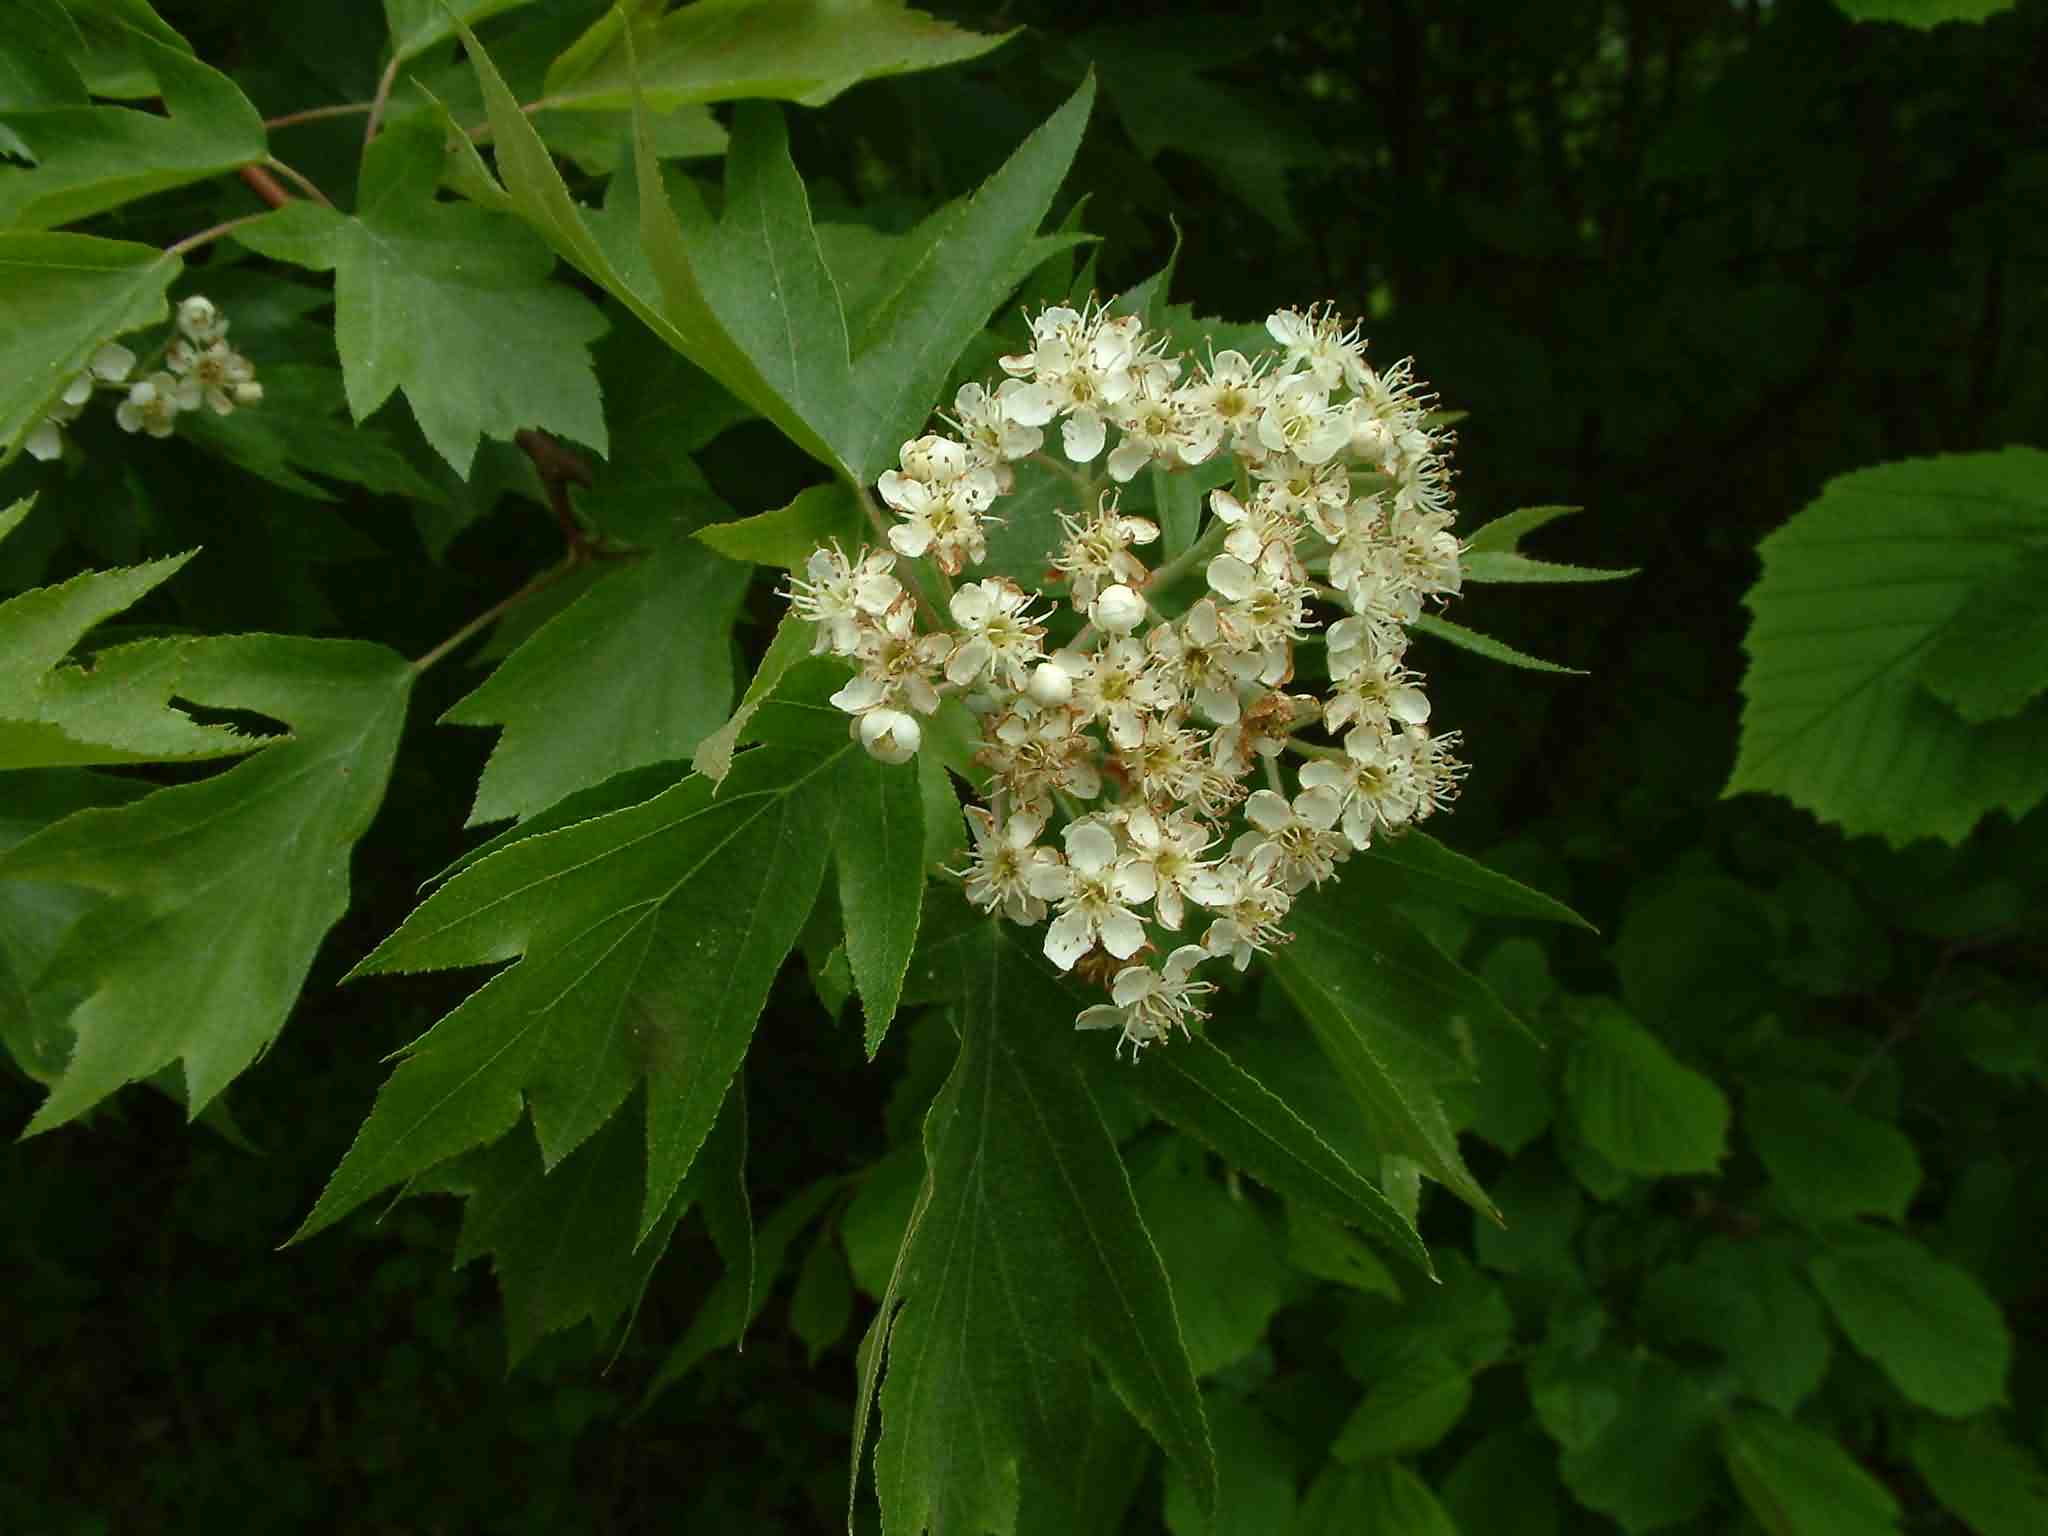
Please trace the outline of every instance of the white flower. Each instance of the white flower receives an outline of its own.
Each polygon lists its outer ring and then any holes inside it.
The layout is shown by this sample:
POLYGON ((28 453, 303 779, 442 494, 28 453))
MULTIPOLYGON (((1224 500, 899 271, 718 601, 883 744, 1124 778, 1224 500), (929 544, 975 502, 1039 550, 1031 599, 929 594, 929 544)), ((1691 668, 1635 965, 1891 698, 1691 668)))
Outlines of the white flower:
POLYGON ((1311 307, 1306 313, 1290 309, 1275 312, 1267 320, 1267 332, 1286 350, 1289 368, 1304 367, 1320 388, 1330 390, 1345 382, 1357 390, 1365 377, 1364 344, 1356 327, 1345 330, 1340 319, 1332 311, 1311 307))
POLYGON ((888 708, 873 708, 860 715, 851 728, 869 755, 887 764, 898 765, 908 762, 916 753, 921 743, 921 728, 913 716, 888 708))
POLYGON ((1331 877, 1336 863, 1349 855, 1345 838, 1334 831, 1344 808, 1341 795, 1336 789, 1309 787, 1291 803, 1270 789, 1256 790, 1246 802, 1245 815, 1265 844, 1280 850, 1273 874, 1290 894, 1331 877))
POLYGON ((1154 892, 1150 867, 1119 857, 1114 834, 1098 821, 1084 820, 1069 824, 1063 835, 1067 853, 1066 863, 1034 872, 1031 893, 1059 904, 1059 915, 1049 924, 1043 951, 1061 970, 1068 970, 1098 942, 1116 959, 1129 959, 1146 943, 1142 922, 1126 903, 1147 901, 1154 892))
POLYGON ((1198 945, 1184 945, 1171 952, 1160 972, 1141 964, 1122 968, 1111 986, 1112 1003, 1088 1008, 1077 1017, 1076 1029, 1117 1028, 1121 1033, 1118 1050, 1128 1043, 1135 1054, 1147 1045, 1165 1042, 1176 1027, 1188 1035, 1190 1020, 1206 1016, 1195 999, 1214 991, 1214 984, 1193 979, 1193 971, 1210 955, 1198 945))
POLYGON ((227 415, 239 404, 252 404, 261 399, 260 386, 254 383, 254 365, 219 339, 201 349, 181 339, 172 342, 166 352, 166 364, 170 371, 197 385, 202 399, 216 414, 227 415))
POLYGON ((997 480, 999 493, 1008 494, 1015 480, 1009 464, 1036 452, 1043 444, 1043 433, 1036 427, 1018 422, 1008 409, 1008 399, 1025 386, 1021 380, 1007 379, 992 393, 979 383, 964 383, 955 395, 953 425, 961 432, 974 463, 990 470, 997 480))
POLYGON ((949 575, 958 573, 966 563, 981 561, 987 552, 981 517, 998 494, 997 478, 988 467, 975 465, 964 444, 936 434, 905 442, 900 452, 901 469, 886 471, 878 480, 878 491, 886 503, 906 520, 889 530, 890 545, 905 557, 918 558, 930 554, 949 575))
POLYGON ((1273 388, 1258 424, 1259 440, 1272 453, 1291 453, 1309 465, 1323 464, 1348 442, 1351 435, 1351 412, 1348 406, 1330 404, 1325 390, 1312 374, 1298 374, 1283 380, 1273 388))
POLYGON ((1057 515, 1066 536, 1062 551, 1053 563, 1069 582, 1070 603, 1084 613, 1103 586, 1119 583, 1135 587, 1142 586, 1150 572, 1142 560, 1132 552, 1132 546, 1152 543, 1159 537, 1158 525, 1147 519, 1120 513, 1116 494, 1104 493, 1093 516, 1082 519, 1063 511, 1057 515))
POLYGON ((1199 856, 1216 840, 1196 819, 1182 811, 1161 817, 1142 805, 1125 815, 1122 828, 1133 862, 1151 867, 1154 883, 1155 912, 1162 926, 1178 930, 1184 918, 1183 896, 1210 866, 1199 856))
POLYGON ((211 301, 200 295, 191 295, 180 302, 176 317, 177 327, 189 341, 199 346, 208 346, 222 339, 228 328, 228 321, 218 311, 211 301))
POLYGON ((1014 811, 1000 825, 992 813, 980 807, 968 807, 964 810, 976 844, 964 877, 967 900, 985 911, 998 910, 1013 922, 1030 926, 1045 920, 1046 903, 1030 891, 1034 870, 1058 867, 1058 856, 1053 850, 1035 845, 1046 824, 1043 816, 1027 811, 1014 811))
POLYGON ((1287 936, 1280 925, 1291 905, 1291 898, 1274 874, 1280 857, 1278 848, 1266 842, 1242 854, 1238 852, 1200 872, 1191 880, 1189 895, 1218 916, 1203 935, 1202 945, 1211 955, 1229 956, 1237 970, 1245 970, 1253 953, 1264 951, 1287 936))
POLYGON ((1043 655, 1039 646, 1045 632, 1028 610, 1032 597, 1007 578, 998 577, 961 586, 952 597, 949 610, 960 631, 945 674, 954 685, 967 686, 987 673, 1014 689, 1026 685, 1026 669, 1043 655))
POLYGON ((1207 718, 1218 725, 1234 725, 1242 714, 1237 685, 1254 679, 1262 668, 1262 653, 1245 651, 1222 627, 1215 602, 1206 596, 1192 605, 1175 624, 1158 626, 1146 636, 1156 670, 1174 697, 1190 697, 1207 718))
POLYGON ((169 373, 160 371, 132 385, 125 400, 116 409, 116 420, 121 429, 131 433, 142 431, 153 437, 164 438, 172 434, 176 417, 181 411, 195 409, 201 403, 200 386, 193 380, 180 380, 169 373))
POLYGON ((1120 483, 1128 481, 1148 463, 1158 460, 1171 466, 1196 464, 1213 454, 1220 438, 1219 431, 1198 429, 1190 412, 1178 396, 1161 388, 1143 388, 1122 402, 1114 417, 1123 435, 1117 448, 1110 454, 1107 465, 1111 478, 1120 483))
POLYGON ((892 610, 904 597, 902 586, 892 572, 896 557, 888 551, 862 551, 857 562, 850 562, 835 544, 815 549, 806 563, 805 577, 791 577, 788 600, 794 613, 819 625, 813 654, 830 649, 834 654, 851 655, 857 649, 862 623, 892 610))
POLYGON ((1147 653, 1139 642, 1128 636, 1110 639, 1089 655, 1061 652, 1058 663, 1074 678, 1073 710, 1085 721, 1102 721, 1112 742, 1122 747, 1136 743, 1142 733, 1144 716, 1158 706, 1159 700, 1149 670, 1147 653))
POLYGON ((1208 458, 1226 439, 1236 451, 1249 448, 1264 452, 1257 436, 1257 422, 1266 401, 1261 369, 1235 350, 1217 352, 1199 378, 1183 387, 1179 395, 1190 417, 1189 431, 1200 451, 1199 458, 1208 458))
POLYGON ((1063 414, 1062 438, 1067 457, 1076 462, 1089 462, 1101 452, 1106 436, 1105 412, 1127 398, 1139 385, 1133 365, 1137 363, 1143 323, 1131 315, 1110 320, 1105 311, 1091 307, 1081 313, 1063 305, 1046 309, 1030 323, 1034 345, 1030 353, 1002 357, 1001 365, 1011 376, 1030 381, 1004 401, 1011 419, 1025 426, 1041 426, 1063 414))

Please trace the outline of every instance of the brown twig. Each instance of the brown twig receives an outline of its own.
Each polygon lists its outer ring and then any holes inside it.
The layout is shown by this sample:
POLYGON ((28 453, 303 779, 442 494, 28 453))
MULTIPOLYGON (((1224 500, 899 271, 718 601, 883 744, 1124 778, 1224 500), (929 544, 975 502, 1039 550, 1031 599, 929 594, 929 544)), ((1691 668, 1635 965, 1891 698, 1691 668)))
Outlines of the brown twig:
POLYGON ((270 209, 282 208, 291 199, 291 195, 263 165, 251 164, 240 167, 239 174, 241 178, 270 209))
POLYGON ((580 557, 594 552, 591 538, 576 516, 567 490, 571 484, 588 488, 594 483, 587 461, 539 429, 520 429, 513 440, 529 456, 541 481, 550 507, 572 555, 580 557))

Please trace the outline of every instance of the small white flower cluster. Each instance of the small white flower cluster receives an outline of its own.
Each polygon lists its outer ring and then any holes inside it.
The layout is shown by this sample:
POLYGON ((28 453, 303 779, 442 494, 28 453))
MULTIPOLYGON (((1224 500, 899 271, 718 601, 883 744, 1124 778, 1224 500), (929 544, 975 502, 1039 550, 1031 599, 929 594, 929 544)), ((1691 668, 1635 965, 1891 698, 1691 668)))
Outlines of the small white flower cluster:
POLYGON ((1445 435, 1429 427, 1428 398, 1404 361, 1381 373, 1366 363, 1362 338, 1327 309, 1278 311, 1266 323, 1277 352, 1220 352, 1192 365, 1137 321, 1094 305, 1050 308, 1031 320, 1031 351, 1004 359, 1000 387, 964 386, 946 423, 959 435, 929 434, 908 443, 877 489, 897 519, 879 550, 818 549, 790 590, 793 609, 818 625, 816 648, 851 660, 856 674, 833 698, 866 750, 887 763, 907 762, 946 692, 958 692, 978 718, 990 803, 967 809, 975 847, 963 876, 970 901, 1021 925, 1047 924, 1043 949, 1054 963, 1107 984, 1111 1001, 1082 1012, 1079 1028, 1115 1028, 1134 1051, 1187 1029, 1213 985, 1195 975, 1201 963, 1227 957, 1238 969, 1279 940, 1293 899, 1382 832, 1399 832, 1452 801, 1462 776, 1453 735, 1430 735, 1422 679, 1404 665, 1408 621, 1460 588, 1445 435), (1121 484, 1149 465, 1177 472, 1228 453, 1236 480, 1208 497, 1212 519, 1185 555, 1153 570, 1139 552, 1160 538, 1153 521, 1121 511, 1117 491, 1052 461, 1081 487, 1081 505, 1058 514, 1063 537, 1048 574, 1075 618, 1001 575, 950 587, 948 579, 984 559, 991 510, 1057 418, 1067 460, 1091 465, 1108 445, 1108 479, 1121 484), (936 605, 897 576, 904 558, 932 560, 950 625, 919 626, 936 605), (1297 646, 1320 641, 1327 657, 1327 695, 1291 693, 1297 646), (1207 590, 1175 614, 1154 606, 1198 567, 1207 590), (1154 934, 1181 934, 1192 912, 1204 923, 1153 967, 1154 934), (1291 794, 1282 768, 1290 752, 1302 762, 1291 794), (1054 645, 1055 625, 1079 629, 1054 645))
POLYGON ((86 369, 69 382, 56 404, 25 440, 24 449, 38 460, 51 461, 63 456, 63 427, 78 418, 97 389, 113 389, 124 395, 114 413, 120 429, 161 438, 171 436, 177 415, 206 406, 221 416, 260 402, 264 393, 249 359, 232 349, 224 339, 229 323, 210 300, 196 294, 183 300, 177 310, 174 336, 162 352, 162 366, 135 380, 136 353, 111 340, 97 348, 86 369))

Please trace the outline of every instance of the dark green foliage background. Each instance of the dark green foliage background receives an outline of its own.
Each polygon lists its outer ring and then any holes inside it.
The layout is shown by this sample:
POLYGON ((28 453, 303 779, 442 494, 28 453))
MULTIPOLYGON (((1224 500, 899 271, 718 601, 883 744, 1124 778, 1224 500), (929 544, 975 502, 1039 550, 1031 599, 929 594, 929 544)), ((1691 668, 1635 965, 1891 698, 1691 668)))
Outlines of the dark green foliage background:
MULTIPOLYGON (((1437 929, 1552 1034, 1585 997, 1616 997, 1733 1102, 1736 1122, 1718 1175, 1645 1180, 1578 1199, 1546 1266, 1514 1246, 1569 1187, 1547 1137, 1513 1157, 1467 1138, 1475 1172, 1525 1224, 1475 1241, 1471 1213, 1433 1191, 1421 1225, 1443 1268, 1490 1273, 1515 1315, 1510 1359, 1478 1375, 1473 1407, 1418 1467, 1439 1490, 1492 1426, 1527 1420, 1523 1375, 1557 1295, 1584 1289, 1629 1337, 1707 1363, 1715 1352, 1657 1336, 1644 1287, 1711 1240, 1791 1230, 1746 1129, 1750 1094, 1783 1079, 1830 1085, 1911 1137, 1923 1171, 1907 1225, 1998 1299, 2014 1337, 2010 1432, 2048 1455, 2043 1087, 2048 1078, 2048 813, 1990 821, 1961 849, 1846 840, 1774 798, 1716 799, 1734 754, 1743 613, 1757 542, 1845 470, 1884 460, 2048 438, 2048 4, 1930 33, 1850 22, 1824 2, 1397 3, 1131 6, 1003 6, 1030 33, 965 68, 861 86, 824 110, 789 113, 795 155, 821 208, 888 225, 972 186, 1095 65, 1105 94, 1073 173, 1111 290, 1157 270, 1181 231, 1174 298, 1234 319, 1322 296, 1365 315, 1377 358, 1414 353, 1462 424, 1460 501, 1471 523, 1534 502, 1588 509, 1543 535, 1546 557, 1643 571, 1612 586, 1489 588, 1457 616, 1590 677, 1542 678, 1419 647, 1440 719, 1464 730, 1473 773, 1446 839, 1576 906, 1601 932, 1444 922, 1437 929)), ((333 983, 410 911, 418 885, 458 853, 486 735, 429 725, 477 676, 452 666, 425 675, 386 806, 355 858, 356 895, 282 1040, 230 1095, 239 1146, 155 1094, 126 1093, 85 1125, 0 1151, 7 1343, 0 1360, 0 1529, 26 1533, 343 1529, 358 1532, 832 1530, 842 1518, 856 1325, 814 1361, 786 1324, 799 1244, 743 1354, 720 1350, 636 1416, 642 1393, 722 1268, 701 1228, 686 1225, 615 1361, 583 1333, 550 1340, 511 1377, 489 1266, 450 1271, 455 1202, 416 1199, 278 1253, 347 1146, 395 1050, 465 994, 468 975, 333 983)), ((0 590, 206 542, 207 555, 131 620, 377 637, 417 654, 553 558, 559 538, 536 503, 506 496, 432 563, 402 505, 357 494, 321 521, 180 443, 98 459, 92 485, 0 550, 0 590)), ((828 1020, 798 966, 781 978, 750 1062, 751 1190, 757 1217, 818 1178, 862 1168, 902 1141, 932 1083, 910 1027, 865 1065, 856 1007, 828 1020)), ((213 2, 161 9, 270 114, 372 93, 383 35, 345 7, 213 2)), ((1301 1284, 1252 1363, 1223 1374, 1289 1436, 1305 1477, 1359 1396, 1336 1353, 1368 1324, 1355 1296, 1301 1284)), ((1956 1531, 1908 1460, 1895 1392, 1840 1338, 1813 1413, 1905 1507, 1910 1530, 1956 1531)), ((722 496, 742 512, 781 505, 809 471, 758 422, 727 433, 701 456, 722 496)), ((165 194, 122 213, 113 232, 160 243, 208 221, 219 188, 165 194)), ((348 185, 360 120, 299 128, 284 152, 332 190, 348 185)), ((41 1091, 0 1079, 0 1124, 24 1124, 41 1091)), ((1724 1492, 1687 1530, 1750 1529, 1724 1492)), ((1125 1528, 1161 1529, 1155 1470, 1125 1528)))

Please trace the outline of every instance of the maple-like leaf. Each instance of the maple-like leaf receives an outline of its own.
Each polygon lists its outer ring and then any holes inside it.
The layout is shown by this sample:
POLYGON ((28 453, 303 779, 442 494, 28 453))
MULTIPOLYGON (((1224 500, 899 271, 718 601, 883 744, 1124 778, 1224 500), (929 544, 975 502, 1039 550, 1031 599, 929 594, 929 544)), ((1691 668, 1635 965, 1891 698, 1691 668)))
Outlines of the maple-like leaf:
MULTIPOLYGON (((114 571, 83 573, 55 586, 32 589, 0 603, 0 769, 206 759, 240 754, 261 745, 261 738, 199 723, 168 705, 174 691, 190 695, 181 682, 200 641, 177 639, 136 642, 99 651, 85 664, 65 664, 65 659, 89 629, 130 605, 174 574, 190 557, 189 553, 114 571)), ((33 503, 24 500, 0 513, 0 540, 20 524, 33 503)))
POLYGON ((335 274, 336 336, 350 412, 361 423, 396 390, 403 390, 428 441, 466 478, 480 437, 509 438, 521 428, 544 428, 604 451, 608 439, 589 346, 607 327, 601 312, 579 293, 549 280, 553 262, 545 247, 514 220, 485 209, 435 201, 443 164, 439 130, 407 126, 382 133, 365 152, 358 210, 353 217, 301 200, 235 232, 236 239, 267 256, 335 274))
POLYGON ((259 712, 293 727, 249 760, 198 782, 162 788, 129 805, 78 811, 0 855, 0 881, 53 882, 86 888, 107 898, 70 928, 38 987, 81 998, 68 1021, 76 1043, 63 1073, 28 1127, 32 1133, 66 1122, 122 1086, 182 1060, 189 1106, 195 1115, 262 1052, 282 1027, 322 938, 348 907, 348 854, 380 803, 414 674, 400 656, 368 642, 244 636, 191 641, 178 674, 178 693, 198 704, 259 712))
POLYGON ((857 1477, 873 1387, 886 1355, 874 1467, 886 1536, 959 1536, 1017 1529, 1021 1500, 1045 1529, 1073 1529, 1060 1515, 1076 1496, 1069 1473, 1088 1456, 1092 1357, 1209 1509, 1214 1504, 1215 1472, 1201 1402, 1164 1268, 1144 1225, 1113 1140, 1071 1051, 1073 1006, 1004 928, 986 920, 962 922, 922 954, 955 995, 961 1045, 957 1064, 925 1121, 927 1181, 864 1355, 854 1458, 857 1477))
POLYGON ((823 876, 838 768, 859 751, 841 731, 832 749, 772 743, 741 754, 722 786, 695 775, 644 802, 508 843, 447 879, 356 971, 360 974, 440 969, 516 959, 410 1047, 298 1236, 311 1235, 378 1193, 462 1152, 498 1139, 530 1110, 546 1164, 552 1168, 612 1117, 642 1079, 648 1085, 647 1176, 639 1232, 651 1230, 690 1167, 746 1051, 770 985, 806 919, 823 876))

